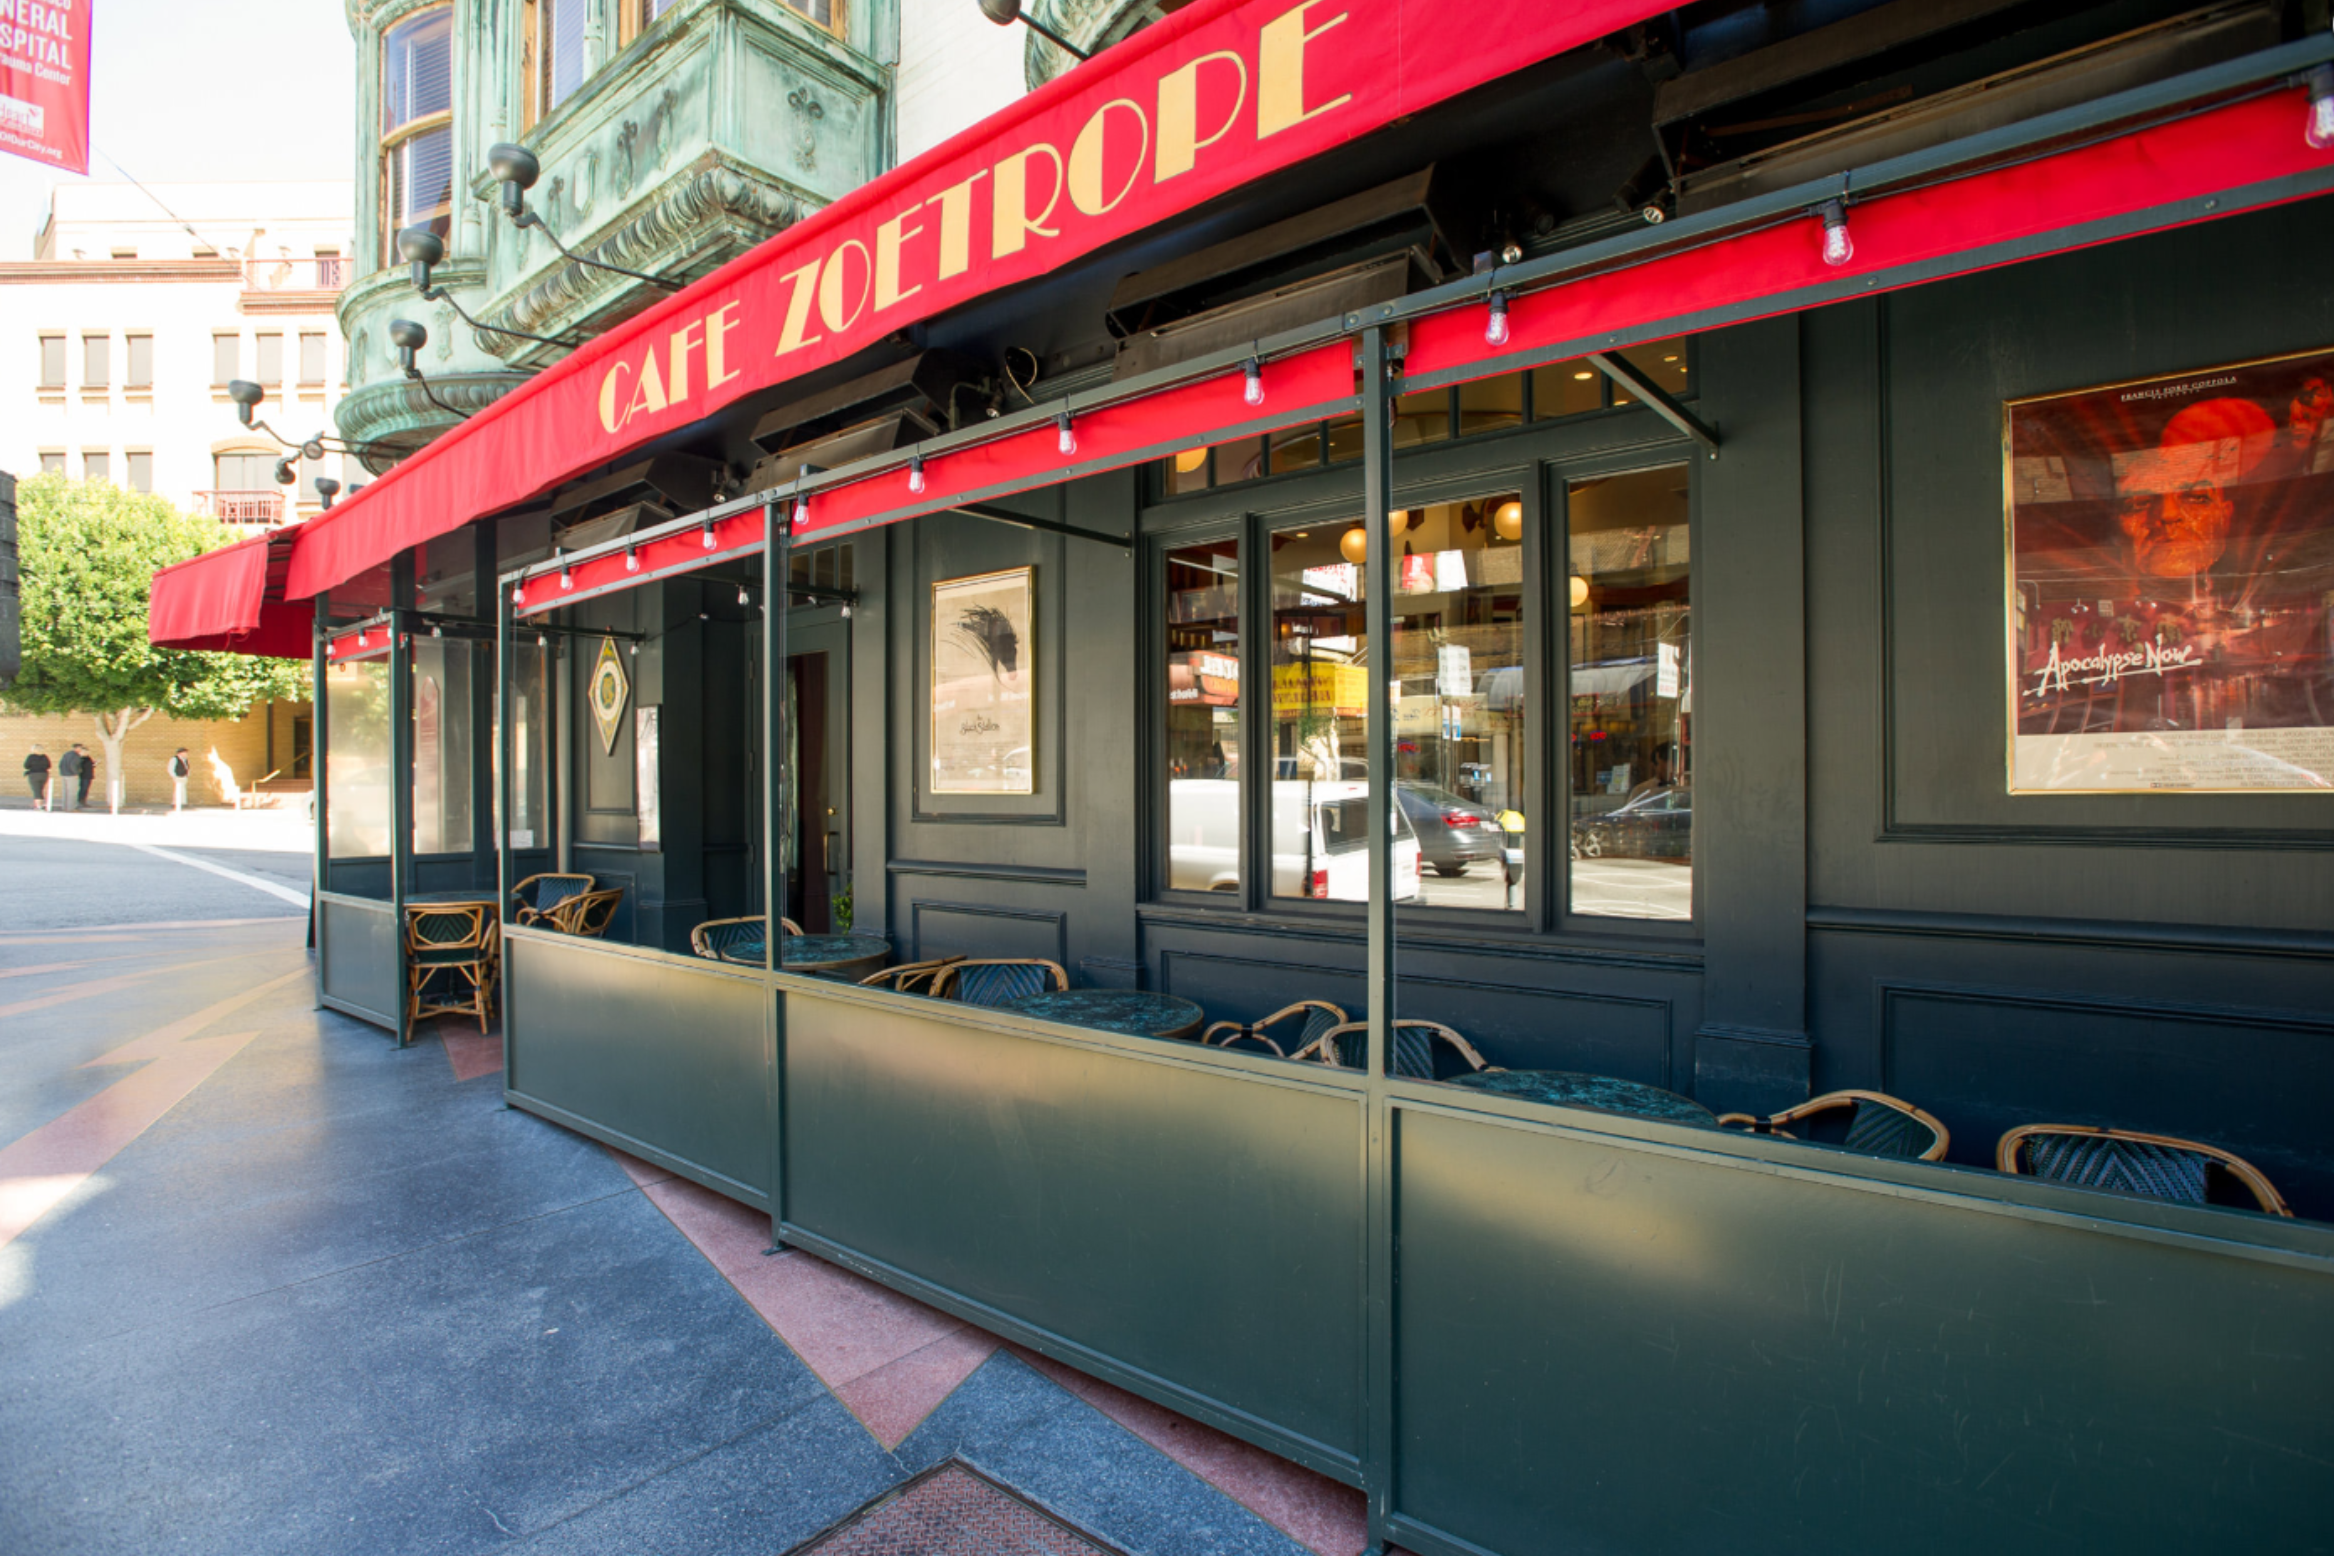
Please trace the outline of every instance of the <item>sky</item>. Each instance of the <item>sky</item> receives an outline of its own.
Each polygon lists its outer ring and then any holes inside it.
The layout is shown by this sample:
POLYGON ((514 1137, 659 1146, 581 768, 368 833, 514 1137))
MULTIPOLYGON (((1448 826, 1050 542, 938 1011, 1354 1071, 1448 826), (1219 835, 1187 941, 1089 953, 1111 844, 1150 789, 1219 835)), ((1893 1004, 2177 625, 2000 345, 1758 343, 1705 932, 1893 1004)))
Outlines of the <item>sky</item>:
MULTIPOLYGON (((346 180, 353 177, 353 46, 341 0, 93 0, 91 165, 89 182, 124 183, 114 163, 139 182, 346 180)), ((18 157, 0 152, 0 260, 30 260, 52 186, 81 180, 18 157)))

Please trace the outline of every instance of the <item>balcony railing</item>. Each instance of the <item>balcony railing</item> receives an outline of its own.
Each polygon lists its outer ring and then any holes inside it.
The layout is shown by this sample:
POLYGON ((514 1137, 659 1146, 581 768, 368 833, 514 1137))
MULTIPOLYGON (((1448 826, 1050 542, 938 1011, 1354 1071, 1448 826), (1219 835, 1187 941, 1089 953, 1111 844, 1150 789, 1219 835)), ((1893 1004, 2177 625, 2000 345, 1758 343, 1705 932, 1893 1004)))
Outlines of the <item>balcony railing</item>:
POLYGON ((277 292, 317 291, 336 292, 344 288, 352 278, 352 260, 346 256, 251 258, 243 262, 245 289, 250 291, 277 292))
POLYGON ((204 490, 195 492, 197 511, 224 523, 264 526, 284 524, 288 516, 284 493, 281 489, 204 490))

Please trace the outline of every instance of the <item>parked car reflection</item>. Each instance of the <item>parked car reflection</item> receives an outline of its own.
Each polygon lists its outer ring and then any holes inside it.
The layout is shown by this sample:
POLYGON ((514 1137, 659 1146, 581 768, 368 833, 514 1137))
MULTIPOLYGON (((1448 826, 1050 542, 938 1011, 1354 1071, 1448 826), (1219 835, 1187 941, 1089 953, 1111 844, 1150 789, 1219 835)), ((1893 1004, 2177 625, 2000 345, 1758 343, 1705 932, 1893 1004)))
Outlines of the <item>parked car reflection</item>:
MULTIPOLYGON (((1348 781, 1281 779, 1272 785, 1272 895, 1351 901, 1366 900, 1368 868, 1366 816, 1367 785, 1348 781)), ((1231 779, 1180 779, 1169 782, 1169 885, 1178 890, 1237 892, 1239 885, 1239 783, 1231 779)), ((1395 896, 1398 901, 1417 900, 1420 886, 1420 842, 1406 815, 1398 809, 1394 817, 1395 896)))
POLYGON ((1447 789, 1423 782, 1406 781, 1396 784, 1399 802, 1418 839, 1423 862, 1442 877, 1464 876, 1470 863, 1503 860, 1506 839, 1490 811, 1447 789))
POLYGON ((1572 825, 1572 850, 1574 858, 1631 858, 1687 860, 1691 859, 1692 791, 1687 786, 1651 790, 1602 815, 1577 819, 1572 825))

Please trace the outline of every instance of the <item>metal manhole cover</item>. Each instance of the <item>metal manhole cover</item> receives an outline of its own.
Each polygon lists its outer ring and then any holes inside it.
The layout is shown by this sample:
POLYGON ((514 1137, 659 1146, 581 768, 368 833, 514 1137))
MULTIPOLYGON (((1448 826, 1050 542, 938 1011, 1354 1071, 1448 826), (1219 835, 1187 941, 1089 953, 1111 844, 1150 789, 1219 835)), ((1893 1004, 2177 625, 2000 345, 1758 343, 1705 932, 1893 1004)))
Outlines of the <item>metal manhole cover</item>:
POLYGON ((796 1548, 795 1556, 1010 1556, 1115 1556, 1119 1554, 960 1463, 950 1462, 931 1470, 864 1507, 838 1525, 796 1548))

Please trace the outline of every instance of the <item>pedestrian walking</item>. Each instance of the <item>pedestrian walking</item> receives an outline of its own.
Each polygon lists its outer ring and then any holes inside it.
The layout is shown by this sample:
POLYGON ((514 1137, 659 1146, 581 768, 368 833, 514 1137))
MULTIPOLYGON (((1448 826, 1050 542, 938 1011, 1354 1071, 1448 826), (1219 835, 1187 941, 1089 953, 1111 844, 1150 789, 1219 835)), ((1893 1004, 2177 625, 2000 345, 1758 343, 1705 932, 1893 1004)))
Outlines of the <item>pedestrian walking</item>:
POLYGON ((52 763, 42 746, 34 745, 25 759, 23 766, 36 810, 47 808, 48 792, 52 763))
POLYGON ((78 810, 86 808, 96 769, 94 757, 83 744, 75 743, 72 750, 79 756, 78 779, 78 790, 74 808, 78 810))
POLYGON ((81 761, 77 747, 69 746, 57 762, 56 775, 59 788, 69 810, 77 808, 75 800, 75 785, 81 770, 81 761))
POLYGON ((186 807, 188 781, 191 771, 187 748, 177 748, 168 765, 174 788, 173 814, 180 812, 186 807))

